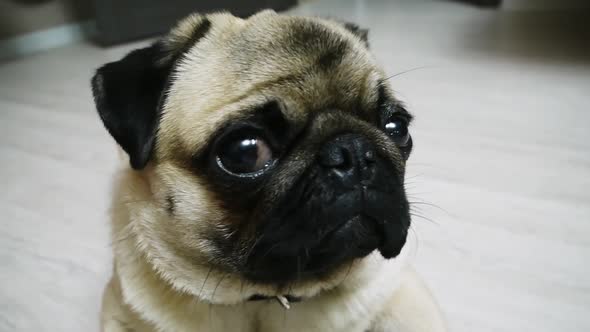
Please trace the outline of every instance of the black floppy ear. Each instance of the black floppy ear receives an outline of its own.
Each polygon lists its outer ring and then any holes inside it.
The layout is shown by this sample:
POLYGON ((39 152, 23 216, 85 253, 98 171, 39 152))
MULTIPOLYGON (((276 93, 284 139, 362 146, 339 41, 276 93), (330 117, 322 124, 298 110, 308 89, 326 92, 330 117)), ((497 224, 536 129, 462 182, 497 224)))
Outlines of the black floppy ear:
POLYGON ((155 142, 155 136, 159 120, 160 99, 163 95, 167 80, 171 70, 171 64, 162 64, 163 51, 161 44, 157 43, 148 47, 133 51, 118 61, 109 63, 98 69, 92 80, 92 88, 97 109, 105 127, 117 142, 129 156, 131 165, 135 169, 143 169, 150 158, 155 142))
POLYGON ((150 159, 155 143, 155 137, 159 122, 161 105, 167 92, 168 79, 176 63, 182 55, 206 35, 211 25, 209 19, 205 16, 195 13, 183 19, 172 29, 168 35, 151 46, 133 51, 118 61, 109 63, 98 69, 92 80, 92 88, 97 109, 100 116, 106 128, 116 141, 129 156, 131 165, 135 169, 143 169, 150 159))
POLYGON ((357 25, 353 23, 347 22, 343 22, 344 27, 349 31, 358 37, 364 42, 367 47, 369 47, 368 36, 368 29, 361 28, 357 25))

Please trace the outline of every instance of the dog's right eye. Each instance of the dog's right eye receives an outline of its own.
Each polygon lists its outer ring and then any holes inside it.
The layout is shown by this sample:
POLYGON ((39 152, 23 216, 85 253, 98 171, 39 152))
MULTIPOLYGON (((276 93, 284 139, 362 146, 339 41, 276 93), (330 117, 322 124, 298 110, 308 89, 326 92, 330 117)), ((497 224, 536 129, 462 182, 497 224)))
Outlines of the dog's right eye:
POLYGON ((261 137, 250 136, 230 140, 222 145, 217 156, 217 163, 222 169, 231 174, 240 176, 249 175, 255 175, 261 172, 272 164, 274 160, 272 151, 270 147, 261 137))
POLYGON ((385 131, 390 138, 399 146, 403 147, 407 145, 409 141, 410 137, 408 126, 406 121, 400 118, 391 118, 385 125, 385 131))

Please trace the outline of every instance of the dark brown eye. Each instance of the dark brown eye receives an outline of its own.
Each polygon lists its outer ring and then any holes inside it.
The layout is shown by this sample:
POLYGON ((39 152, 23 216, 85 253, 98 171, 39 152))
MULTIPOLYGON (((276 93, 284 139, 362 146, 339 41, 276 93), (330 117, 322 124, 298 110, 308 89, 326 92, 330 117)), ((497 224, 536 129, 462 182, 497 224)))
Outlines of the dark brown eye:
POLYGON ((405 146, 408 142, 410 137, 408 128, 407 123, 405 120, 397 118, 391 118, 385 125, 384 129, 388 136, 399 146, 405 146))
POLYGON ((238 139, 232 140, 224 144, 221 148, 218 154, 218 162, 222 169, 232 174, 242 175, 259 172, 272 164, 273 160, 272 150, 266 142, 260 138, 256 137, 243 137, 238 139))

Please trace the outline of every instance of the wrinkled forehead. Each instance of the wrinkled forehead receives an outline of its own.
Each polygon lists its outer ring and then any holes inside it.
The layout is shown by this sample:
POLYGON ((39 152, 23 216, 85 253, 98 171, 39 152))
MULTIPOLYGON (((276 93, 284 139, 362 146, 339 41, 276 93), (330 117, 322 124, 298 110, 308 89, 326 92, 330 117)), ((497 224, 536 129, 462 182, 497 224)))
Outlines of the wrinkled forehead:
POLYGON ((185 150, 198 149, 216 129, 234 116, 269 100, 279 100, 287 106, 284 110, 286 119, 297 121, 307 116, 308 112, 331 108, 349 111, 375 102, 379 81, 383 76, 363 42, 338 23, 314 18, 293 17, 278 15, 272 12, 263 12, 246 20, 225 16, 211 17, 211 25, 206 35, 187 51, 181 59, 171 80, 169 91, 164 105, 159 134, 159 147, 166 148, 167 144, 181 145, 185 150))

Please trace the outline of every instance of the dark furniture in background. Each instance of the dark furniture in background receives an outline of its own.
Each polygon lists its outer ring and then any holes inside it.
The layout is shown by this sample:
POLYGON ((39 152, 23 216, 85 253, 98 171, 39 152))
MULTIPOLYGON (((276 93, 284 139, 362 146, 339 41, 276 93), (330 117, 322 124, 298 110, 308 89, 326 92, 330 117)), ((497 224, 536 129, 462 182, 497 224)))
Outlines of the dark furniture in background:
POLYGON ((238 16, 248 16, 261 9, 270 8, 277 10, 284 10, 296 4, 298 0, 94 0, 95 4, 98 33, 98 41, 104 45, 110 45, 135 39, 144 38, 164 33, 180 19, 192 12, 209 12, 223 9, 229 11, 238 16))
POLYGON ((470 3, 481 7, 496 8, 500 7, 502 3, 502 0, 459 0, 461 1, 470 3))

